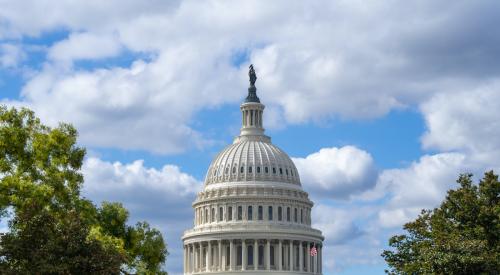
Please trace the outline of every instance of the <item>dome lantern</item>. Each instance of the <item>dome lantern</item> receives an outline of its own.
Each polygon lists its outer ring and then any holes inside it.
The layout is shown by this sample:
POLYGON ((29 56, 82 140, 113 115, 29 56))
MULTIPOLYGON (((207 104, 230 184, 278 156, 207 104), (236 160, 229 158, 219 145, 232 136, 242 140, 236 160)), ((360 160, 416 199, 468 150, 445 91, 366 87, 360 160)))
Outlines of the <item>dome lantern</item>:
POLYGON ((247 136, 260 136, 266 139, 269 139, 269 137, 264 136, 263 119, 263 113, 265 106, 261 104, 259 99, 256 93, 256 89, 255 84, 257 77, 253 65, 250 65, 249 70, 249 74, 250 86, 248 89, 248 95, 240 107, 242 114, 242 124, 241 133, 239 138, 247 136))

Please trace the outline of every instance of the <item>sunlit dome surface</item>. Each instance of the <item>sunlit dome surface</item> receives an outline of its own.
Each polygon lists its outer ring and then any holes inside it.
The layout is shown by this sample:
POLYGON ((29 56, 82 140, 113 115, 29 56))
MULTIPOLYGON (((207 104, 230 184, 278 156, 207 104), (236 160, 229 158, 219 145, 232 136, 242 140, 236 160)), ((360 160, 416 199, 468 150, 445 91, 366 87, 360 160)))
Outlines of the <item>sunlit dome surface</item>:
POLYGON ((238 139, 219 153, 210 166, 207 173, 205 181, 205 185, 218 183, 263 181, 274 182, 280 182, 294 184, 300 186, 300 179, 296 167, 288 155, 283 150, 272 144, 268 139, 253 137, 255 138, 238 139))

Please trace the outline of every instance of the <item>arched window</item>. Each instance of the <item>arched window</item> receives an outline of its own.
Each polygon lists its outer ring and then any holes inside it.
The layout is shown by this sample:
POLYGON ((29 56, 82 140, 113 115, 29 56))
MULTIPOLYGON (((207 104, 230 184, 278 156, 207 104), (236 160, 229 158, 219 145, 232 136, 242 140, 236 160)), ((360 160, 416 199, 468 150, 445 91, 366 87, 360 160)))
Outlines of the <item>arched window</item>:
POLYGON ((273 208, 274 207, 270 206, 268 208, 268 220, 272 221, 273 219, 273 208))
POLYGON ((276 174, 276 168, 274 167, 271 169, 273 170, 273 174, 276 174))
POLYGON ((269 172, 268 167, 265 167, 265 173, 268 173, 269 172))
POLYGON ((219 207, 219 219, 217 220, 222 221, 223 221, 223 207, 219 207))
POLYGON ((278 220, 281 221, 282 221, 282 207, 280 207, 282 206, 278 207, 278 220))
POLYGON ((225 174, 229 174, 229 167, 226 167, 225 172, 225 174))
POLYGON ((260 170, 260 166, 258 166, 257 169, 257 173, 258 173, 262 172, 260 170))
POLYGON ((282 168, 279 168, 280 174, 281 176, 283 173, 283 172, 282 168))
POLYGON ((212 208, 211 211, 211 221, 214 222, 215 222, 215 208, 212 208))
POLYGON ((244 168, 245 167, 241 166, 240 171, 240 173, 244 173, 244 168))
POLYGON ((252 166, 249 166, 248 168, 248 172, 251 173, 252 173, 252 166))
POLYGON ((286 174, 288 177, 288 169, 285 169, 286 174))
POLYGON ((298 211, 296 207, 294 210, 294 222, 297 223, 298 221, 298 211))
POLYGON ((242 206, 238 206, 238 214, 237 218, 238 220, 242 220, 242 206))
POLYGON ((258 206, 258 220, 263 220, 263 208, 262 206, 258 206))
POLYGON ((253 218, 253 210, 252 206, 248 206, 247 220, 252 220, 253 218))
POLYGON ((233 217, 233 208, 230 206, 229 205, 227 212, 228 210, 227 216, 228 214, 228 221, 232 221, 233 217))
POLYGON ((290 207, 287 207, 287 221, 290 222, 291 220, 291 212, 290 207))
POLYGON ((295 176, 293 174, 293 170, 292 169, 290 170, 291 176, 295 176))

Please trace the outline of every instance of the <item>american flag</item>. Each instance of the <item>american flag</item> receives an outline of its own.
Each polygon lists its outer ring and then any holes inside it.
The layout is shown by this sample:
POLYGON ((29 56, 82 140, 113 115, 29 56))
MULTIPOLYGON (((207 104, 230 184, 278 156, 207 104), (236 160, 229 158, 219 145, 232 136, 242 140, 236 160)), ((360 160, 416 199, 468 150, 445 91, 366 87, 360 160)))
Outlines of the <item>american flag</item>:
POLYGON ((310 255, 312 256, 316 256, 317 254, 317 250, 315 246, 313 246, 310 250, 310 255))

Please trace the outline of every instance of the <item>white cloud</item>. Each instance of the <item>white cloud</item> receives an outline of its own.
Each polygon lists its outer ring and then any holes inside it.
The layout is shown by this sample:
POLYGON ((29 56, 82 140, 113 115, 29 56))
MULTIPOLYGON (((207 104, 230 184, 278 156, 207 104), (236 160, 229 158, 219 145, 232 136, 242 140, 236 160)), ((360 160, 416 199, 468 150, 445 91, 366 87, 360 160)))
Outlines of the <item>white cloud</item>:
POLYGON ((54 125, 61 121, 73 123, 79 131, 84 145, 91 146, 144 150, 161 154, 179 153, 190 147, 201 147, 210 142, 189 126, 192 115, 203 107, 212 106, 223 99, 230 100, 239 96, 235 92, 226 96, 217 89, 228 84, 226 77, 231 77, 236 71, 221 78, 222 72, 229 70, 222 64, 210 72, 194 65, 204 58, 189 48, 181 51, 168 53, 149 63, 141 60, 134 62, 130 68, 122 68, 98 69, 91 72, 63 71, 58 67, 47 67, 24 87, 21 102, 9 102, 15 105, 26 105, 34 110, 47 124, 54 125), (192 75, 196 75, 205 73, 206 82, 202 83, 188 81, 192 75))
POLYGON ((34 36, 39 36, 48 31, 65 29, 76 30, 86 29, 97 30, 109 30, 120 23, 124 23, 138 16, 146 16, 157 13, 168 13, 171 9, 177 5, 178 1, 171 1, 153 0, 146 2, 141 1, 121 0, 100 1, 96 0, 82 1, 71 1, 65 0, 56 2, 49 0, 35 0, 31 1, 6 1, 2 3, 2 8, 0 12, 1 21, 5 22, 0 29, 0 38, 13 38, 25 35, 34 36))
POLYGON ((378 207, 368 206, 361 206, 355 203, 346 201, 330 205, 325 201, 315 205, 313 209, 313 227, 320 229, 325 237, 324 246, 324 269, 334 274, 342 271, 349 267, 367 265, 381 264, 380 254, 382 249, 382 244, 380 240, 381 232, 379 226, 372 221, 376 216, 378 207))
POLYGON ((116 35, 110 34, 102 34, 98 35, 93 33, 85 32, 87 33, 73 33, 65 40, 58 42, 49 49, 48 54, 49 59, 61 61, 71 61, 81 59, 98 59, 116 56, 121 52, 121 46, 119 40, 116 35))
POLYGON ((317 204, 313 209, 312 215, 313 227, 321 230, 328 243, 332 245, 336 245, 345 243, 357 238, 364 233, 355 223, 356 216, 354 213, 326 205, 322 204, 317 204))
POLYGON ((421 109, 426 121, 427 130, 422 139, 422 143, 425 148, 437 149, 443 151, 459 151, 468 154, 473 161, 478 162, 487 169, 500 168, 500 129, 500 82, 497 81, 484 84, 477 88, 448 93, 439 94, 433 97, 428 101, 422 104, 421 109))
POLYGON ((15 68, 26 58, 26 54, 22 48, 22 44, 2 43, 4 44, 0 44, 0 67, 6 68, 9 69, 15 68))
POLYGON ((369 153, 353 146, 346 146, 339 148, 334 147, 330 148, 323 148, 318 152, 311 154, 304 158, 292 158, 299 172, 303 186, 307 190, 318 196, 327 196, 333 198, 347 198, 352 195, 366 190, 372 187, 375 183, 376 174, 377 174, 373 159, 369 153))
POLYGON ((455 183, 460 173, 468 172, 466 169, 466 159, 463 154, 455 153, 443 153, 434 155, 428 155, 421 157, 419 161, 412 163, 409 167, 400 169, 391 169, 383 171, 378 180, 376 188, 381 196, 388 199, 379 213, 379 220, 382 226, 387 227, 398 227, 407 222, 416 218, 422 209, 430 209, 438 206, 445 197, 446 193, 449 189, 457 187, 455 183))
MULTIPOLYGON (((189 118, 201 109, 243 99, 246 88, 246 68, 238 69, 230 65, 234 52, 247 51, 251 62, 255 62, 259 79, 257 84, 262 101, 274 107, 270 126, 321 120, 337 116, 348 119, 381 117, 392 110, 421 103, 437 92, 475 84, 479 80, 497 76, 500 68, 497 64, 481 62, 495 59, 497 47, 485 27, 493 25, 486 19, 472 25, 462 18, 497 18, 492 14, 480 11, 496 9, 487 6, 496 4, 471 2, 449 5, 444 9, 436 8, 435 1, 396 4, 392 2, 326 1, 307 6, 298 1, 254 1, 243 4, 232 1, 151 1, 146 2, 124 1, 106 1, 64 2, 41 1, 25 2, 15 1, 4 5, 0 13, 6 35, 38 35, 46 31, 63 29, 70 32, 69 38, 56 42, 48 56, 55 59, 101 58, 117 55, 120 48, 153 55, 141 78, 124 78, 121 74, 135 68, 111 69, 91 71, 53 71, 53 66, 47 66, 28 84, 30 91, 25 91, 29 104, 42 105, 30 101, 30 93, 43 94, 50 103, 57 96, 67 103, 73 100, 71 93, 50 89, 60 82, 94 74, 96 84, 104 83, 120 95, 133 88, 144 93, 120 114, 120 120, 131 126, 158 119, 152 111, 157 107, 143 103, 155 99, 157 105, 175 110, 160 118, 168 126, 161 129, 143 144, 119 129, 127 128, 123 124, 108 131, 96 121, 81 129, 82 135, 90 135, 91 129, 100 129, 100 141, 95 136, 89 144, 111 146, 117 138, 117 148, 142 149, 166 153, 180 151, 193 141, 189 118), (34 85, 48 74, 56 75, 47 91, 34 85), (153 149, 162 146, 158 141, 162 134, 170 148, 153 149), (140 116, 128 116, 124 113, 133 114, 140 109, 140 116), (434 63, 439 57, 439 66, 428 66, 434 63), (436 37, 449 40, 455 43, 446 43, 436 37), (173 131, 173 141, 167 136, 173 131), (50 11, 50 16, 40 11, 50 11), (169 100, 175 95, 177 100, 169 100)), ((78 106, 72 115, 78 123, 89 117, 102 118, 103 124, 110 125, 109 113, 116 115, 116 109, 111 105, 96 112, 87 106, 78 106)), ((56 112, 45 112, 49 119, 61 121, 66 118, 56 112)), ((93 85, 96 92, 106 94, 102 85, 93 85)), ((108 95, 97 98, 103 102, 116 100, 108 95)), ((138 127, 143 132, 152 125, 138 127)), ((52 110, 65 107, 53 104, 52 110)))
POLYGON ((181 197, 194 194, 198 191, 201 184, 193 177, 185 173, 181 172, 179 167, 174 165, 166 165, 159 169, 144 167, 144 160, 137 160, 129 164, 124 164, 120 162, 111 163, 92 157, 85 160, 83 168, 86 182, 85 187, 86 192, 93 193, 99 193, 114 192, 118 189, 125 194, 134 195, 138 195, 133 193, 129 193, 130 189, 142 188, 161 193, 165 195, 174 193, 181 196, 181 197))
POLYGON ((131 163, 111 162, 105 161, 92 157, 85 160, 83 167, 83 171, 85 179, 84 187, 82 191, 83 195, 96 202, 105 201, 121 201, 130 212, 130 222, 146 220, 153 226, 161 230, 169 248, 169 255, 167 263, 167 269, 176 269, 180 267, 178 263, 182 262, 182 254, 180 238, 182 232, 192 226, 193 216, 191 205, 196 193, 201 186, 200 182, 190 175, 182 172, 178 166, 172 165, 166 165, 159 169, 146 167, 141 159, 131 163))

